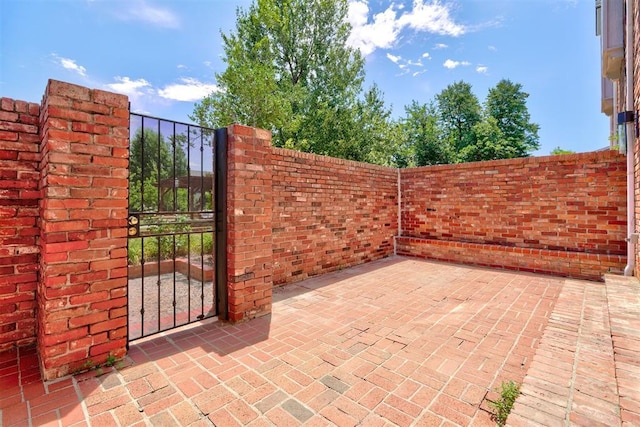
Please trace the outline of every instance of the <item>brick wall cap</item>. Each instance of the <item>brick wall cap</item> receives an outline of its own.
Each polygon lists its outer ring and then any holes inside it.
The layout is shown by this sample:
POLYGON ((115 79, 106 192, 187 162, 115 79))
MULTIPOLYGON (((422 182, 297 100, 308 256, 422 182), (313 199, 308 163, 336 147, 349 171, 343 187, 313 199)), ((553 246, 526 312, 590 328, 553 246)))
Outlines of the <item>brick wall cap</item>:
POLYGON ((528 157, 487 161, 452 164, 433 165, 411 168, 401 169, 401 174, 408 174, 425 170, 470 169, 482 169, 487 170, 493 167, 503 167, 508 166, 514 169, 533 164, 556 163, 573 163, 577 161, 583 161, 586 163, 591 163, 595 161, 605 161, 612 160, 617 161, 625 157, 623 155, 614 150, 604 150, 591 152, 560 155, 554 155, 535 157, 528 157))
POLYGON ((85 87, 69 83, 56 80, 50 79, 47 86, 46 93, 48 95, 57 95, 73 99, 88 101, 90 100, 90 89, 85 87))
POLYGON ((313 161, 343 165, 372 170, 389 171, 393 171, 397 170, 396 168, 349 160, 322 155, 283 148, 279 148, 273 147, 273 153, 274 155, 283 157, 307 159, 313 161))

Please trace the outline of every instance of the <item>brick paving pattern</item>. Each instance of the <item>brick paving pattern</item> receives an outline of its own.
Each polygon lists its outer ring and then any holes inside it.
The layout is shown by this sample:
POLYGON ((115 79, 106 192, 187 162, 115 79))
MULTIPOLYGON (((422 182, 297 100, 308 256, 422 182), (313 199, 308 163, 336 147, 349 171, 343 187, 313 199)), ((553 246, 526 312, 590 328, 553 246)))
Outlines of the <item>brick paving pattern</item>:
POLYGON ((522 394, 516 402, 509 418, 509 424, 517 426, 560 425, 623 426, 640 426, 640 311, 640 284, 636 278, 608 275, 606 279, 606 286, 595 284, 586 287, 584 282, 570 280, 565 284, 522 387, 522 394))
POLYGON ((418 426, 493 425, 487 400, 497 398, 496 390, 502 381, 513 380, 524 385, 508 423, 515 425, 560 425, 569 423, 599 425, 638 425, 640 325, 640 291, 637 280, 610 276, 607 284, 393 257, 275 289, 273 314, 237 326, 210 322, 132 343, 128 356, 117 369, 105 368, 47 383, 39 382, 33 349, 0 353, 0 406, 2 425, 130 425, 253 425, 340 425, 413 425, 418 426))
POLYGON ((613 343, 617 384, 620 401, 620 414, 623 425, 633 426, 640 426, 640 284, 636 279, 616 276, 609 276, 607 280, 607 294, 610 314, 611 334, 613 343))

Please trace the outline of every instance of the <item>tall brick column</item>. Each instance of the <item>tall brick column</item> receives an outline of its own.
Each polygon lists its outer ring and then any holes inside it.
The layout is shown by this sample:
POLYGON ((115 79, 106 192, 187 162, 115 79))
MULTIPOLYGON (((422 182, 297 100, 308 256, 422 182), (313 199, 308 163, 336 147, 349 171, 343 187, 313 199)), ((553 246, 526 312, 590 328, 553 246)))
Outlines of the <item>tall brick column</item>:
POLYGON ((50 80, 42 102, 40 120, 41 147, 40 180, 40 232, 41 272, 38 288, 38 319, 37 338, 44 379, 53 379, 85 366, 103 363, 109 355, 119 357, 125 353, 127 338, 127 317, 126 300, 127 284, 126 233, 129 133, 128 97, 61 82, 50 80))
POLYGON ((233 124, 228 130, 227 179, 227 226, 228 230, 227 263, 228 316, 230 321, 237 322, 260 316, 271 312, 272 293, 272 174, 270 162, 271 154, 271 134, 267 131, 233 124))
POLYGON ((35 295, 37 284, 38 249, 36 241, 38 234, 37 222, 39 193, 38 188, 39 175, 38 170, 39 148, 38 126, 39 108, 37 104, 3 98, 0 101, 0 351, 16 346, 30 344, 35 341, 35 295))

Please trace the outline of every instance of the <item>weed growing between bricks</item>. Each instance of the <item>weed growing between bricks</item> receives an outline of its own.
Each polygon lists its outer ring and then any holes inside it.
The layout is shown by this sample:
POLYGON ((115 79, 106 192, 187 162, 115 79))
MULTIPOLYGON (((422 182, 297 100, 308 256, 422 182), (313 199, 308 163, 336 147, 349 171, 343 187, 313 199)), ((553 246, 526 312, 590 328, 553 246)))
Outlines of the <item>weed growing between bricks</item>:
POLYGON ((494 408, 495 412, 493 417, 497 424, 497 425, 501 427, 505 425, 508 416, 516 400, 520 393, 520 385, 512 381, 502 382, 500 391, 500 398, 494 401, 489 400, 489 404, 494 408))

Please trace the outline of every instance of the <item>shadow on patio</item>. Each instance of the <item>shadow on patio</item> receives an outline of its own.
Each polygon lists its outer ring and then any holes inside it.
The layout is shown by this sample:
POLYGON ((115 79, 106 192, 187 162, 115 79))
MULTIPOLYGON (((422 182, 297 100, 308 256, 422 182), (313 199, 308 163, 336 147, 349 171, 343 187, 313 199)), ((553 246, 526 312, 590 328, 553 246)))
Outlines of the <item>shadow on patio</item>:
POLYGON ((571 421, 580 425, 587 421, 616 425, 622 420, 637 424, 638 381, 638 281, 611 275, 606 284, 426 261, 411 258, 393 257, 274 289, 273 314, 237 326, 210 322, 132 343, 125 365, 116 370, 106 369, 100 377, 92 373, 46 383, 19 386, 10 375, 0 376, 2 426, 59 421, 63 425, 131 425, 146 421, 154 425, 376 425, 493 425, 486 399, 497 397, 493 390, 509 379, 524 385, 509 422, 518 425, 556 425, 571 421), (620 315, 609 314, 608 302, 620 315))

